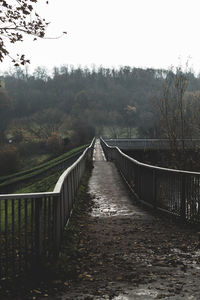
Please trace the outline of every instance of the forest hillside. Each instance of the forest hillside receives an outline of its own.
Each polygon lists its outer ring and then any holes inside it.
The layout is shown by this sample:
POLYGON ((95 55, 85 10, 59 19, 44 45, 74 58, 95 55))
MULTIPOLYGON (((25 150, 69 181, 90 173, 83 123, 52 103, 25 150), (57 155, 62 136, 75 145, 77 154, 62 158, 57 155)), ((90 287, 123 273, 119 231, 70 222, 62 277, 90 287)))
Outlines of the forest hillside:
MULTIPOLYGON (((147 69, 124 67, 117 69, 100 68, 92 69, 63 66, 59 68, 55 67, 51 75, 44 68, 39 67, 31 74, 25 69, 17 68, 4 74, 1 78, 0 99, 0 160, 2 165, 0 169, 3 174, 27 167, 27 161, 34 165, 72 148, 89 142, 95 134, 111 137, 144 137, 153 138, 165 136, 160 124, 162 120, 159 110, 159 104, 163 96, 163 89, 170 74, 177 74, 167 70, 147 69)), ((195 111, 195 115, 199 111, 200 87, 200 78, 195 76, 192 72, 187 72, 187 89, 184 96, 190 105, 189 114, 193 116, 191 106, 195 111)), ((199 126, 195 131, 197 138, 199 126)))

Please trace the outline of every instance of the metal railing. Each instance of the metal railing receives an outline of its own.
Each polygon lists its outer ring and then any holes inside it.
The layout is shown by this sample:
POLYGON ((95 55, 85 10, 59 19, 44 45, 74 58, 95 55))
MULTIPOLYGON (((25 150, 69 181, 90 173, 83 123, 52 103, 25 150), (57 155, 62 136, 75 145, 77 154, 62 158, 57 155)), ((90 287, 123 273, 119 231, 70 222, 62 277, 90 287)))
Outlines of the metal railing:
POLYGON ((4 180, 1 176, 0 180, 0 193, 3 194, 11 193, 14 190, 20 189, 26 182, 26 184, 35 178, 41 178, 43 177, 51 171, 55 171, 69 167, 72 163, 76 161, 81 154, 85 150, 86 146, 84 149, 80 151, 80 150, 74 153, 68 157, 57 161, 52 165, 48 166, 44 166, 44 163, 42 166, 38 166, 30 170, 26 170, 26 171, 7 176, 7 179, 4 180))
MULTIPOLYGON (((121 149, 143 149, 147 150, 147 149, 151 150, 162 149, 171 149, 170 144, 168 139, 118 139, 111 139, 103 138, 104 141, 110 146, 115 146, 120 148, 121 149)), ((184 143, 186 148, 189 149, 193 149, 196 147, 200 147, 200 139, 184 139, 184 143)), ((181 148, 182 144, 182 140, 181 139, 177 139, 177 147, 181 148)))
POLYGON ((58 255, 63 230, 70 217, 72 211, 75 198, 82 176, 86 168, 87 161, 92 159, 94 144, 94 138, 90 145, 83 153, 60 177, 55 187, 53 192, 18 194, 8 194, 0 195, 0 279, 18 275, 23 271, 32 265, 37 264, 45 257, 52 257, 58 255))
POLYGON ((117 147, 111 147, 101 138, 101 144, 108 161, 113 161, 129 186, 137 198, 145 204, 155 209, 161 210, 174 215, 192 223, 200 223, 200 173, 194 172, 189 172, 180 170, 176 170, 158 167, 142 163, 126 155, 117 147))

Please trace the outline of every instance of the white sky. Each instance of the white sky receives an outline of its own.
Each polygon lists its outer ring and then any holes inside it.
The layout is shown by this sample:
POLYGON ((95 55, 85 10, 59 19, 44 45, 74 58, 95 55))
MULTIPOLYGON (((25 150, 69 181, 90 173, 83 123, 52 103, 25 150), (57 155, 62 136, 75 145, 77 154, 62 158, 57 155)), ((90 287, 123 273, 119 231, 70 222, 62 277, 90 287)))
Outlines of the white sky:
MULTIPOLYGON (((20 51, 26 54, 27 58, 31 59, 30 71, 32 71, 37 65, 45 66, 50 70, 53 66, 70 65, 90 66, 94 64, 97 66, 102 65, 108 67, 117 67, 123 65, 129 65, 133 67, 141 67, 168 68, 173 65, 177 65, 181 62, 184 66, 189 57, 189 65, 194 69, 196 73, 200 73, 200 0, 49 0, 49 5, 44 5, 44 0, 39 0, 38 9, 39 13, 51 22, 47 35, 50 37, 58 36, 62 31, 68 31, 67 35, 59 39, 53 40, 41 40, 36 42, 32 42, 32 38, 28 38, 25 42, 20 44, 20 51)), ((9 68, 10 63, 7 61, 0 65, 1 71, 9 68)), ((16 45, 14 49, 19 49, 16 45)))

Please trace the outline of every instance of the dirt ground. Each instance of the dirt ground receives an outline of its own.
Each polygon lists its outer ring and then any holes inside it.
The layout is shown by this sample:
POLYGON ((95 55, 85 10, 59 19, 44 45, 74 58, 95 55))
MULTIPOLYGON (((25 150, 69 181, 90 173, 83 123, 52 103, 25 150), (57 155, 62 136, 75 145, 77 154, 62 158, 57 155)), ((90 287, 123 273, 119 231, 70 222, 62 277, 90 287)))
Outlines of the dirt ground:
POLYGON ((78 247, 75 256, 70 259, 68 267, 71 271, 71 275, 57 283, 54 293, 49 292, 43 293, 36 292, 29 299, 58 299, 63 300, 82 299, 112 299, 116 300, 145 299, 200 299, 200 245, 198 228, 194 228, 178 223, 163 215, 155 215, 136 204, 128 192, 118 172, 113 164, 105 160, 98 142, 95 147, 94 160, 94 167, 82 208, 76 215, 72 216, 72 221, 79 230, 78 234, 78 247))
POLYGON ((66 288, 62 295, 52 298, 65 300, 72 299, 113 299, 117 300, 138 299, 200 299, 200 247, 198 230, 185 225, 178 224, 167 217, 154 215, 135 204, 124 185, 114 165, 105 161, 100 147, 97 142, 94 157, 94 167, 88 190, 89 196, 85 208, 77 219, 77 224, 81 230, 80 240, 78 250, 78 258, 73 263, 76 270, 76 277, 65 282, 66 288))

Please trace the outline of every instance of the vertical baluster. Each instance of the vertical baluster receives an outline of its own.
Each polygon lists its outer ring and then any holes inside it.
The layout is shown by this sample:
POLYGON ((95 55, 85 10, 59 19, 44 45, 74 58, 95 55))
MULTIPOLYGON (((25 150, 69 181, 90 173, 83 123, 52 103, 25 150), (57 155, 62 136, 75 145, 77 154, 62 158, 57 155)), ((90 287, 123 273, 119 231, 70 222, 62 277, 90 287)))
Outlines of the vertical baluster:
POLYGON ((42 206, 43 198, 36 198, 35 201, 35 246, 37 261, 39 264, 41 257, 41 256, 43 252, 43 241, 42 236, 43 238, 42 218, 42 206))
POLYGON ((68 176, 68 184, 69 198, 69 216, 72 208, 72 199, 71 184, 71 178, 72 177, 68 176))
POLYGON ((170 176, 172 182, 171 187, 171 196, 170 194, 171 201, 170 208, 171 206, 171 210, 173 213, 176 207, 177 207, 176 211, 180 216, 180 211, 179 206, 180 198, 179 193, 180 195, 180 176, 176 174, 174 174, 170 172, 169 174, 169 178, 170 176))
POLYGON ((54 196, 54 217, 55 223, 54 228, 55 232, 54 245, 55 243, 54 251, 54 255, 57 256, 58 256, 59 252, 60 240, 61 227, 60 224, 60 208, 61 210, 60 201, 60 197, 56 196, 55 198, 54 196))
POLYGON ((0 280, 3 276, 2 267, 2 236, 3 238, 2 229, 2 200, 0 200, 0 280))
POLYGON ((192 221, 193 219, 192 213, 193 209, 192 210, 192 205, 194 198, 194 189, 196 182, 195 177, 193 177, 193 179, 191 183, 191 191, 189 199, 189 220, 192 221))
MULTIPOLYGON (((182 205, 182 197, 181 199, 182 195, 182 184, 184 184, 182 181, 181 175, 179 174, 177 174, 177 175, 179 182, 178 186, 179 188, 179 196, 178 201, 179 199, 178 203, 179 207, 178 205, 178 211, 177 211, 179 215, 181 215, 182 205)), ((184 186, 184 197, 185 199, 185 195, 186 189, 184 186)), ((184 205, 185 207, 185 204, 184 205)))
POLYGON ((179 207, 181 188, 181 182, 180 175, 175 173, 176 174, 174 174, 170 172, 169 175, 172 181, 171 192, 171 203, 170 207, 172 207, 171 211, 174 212, 175 208, 177 207, 176 211, 180 216, 180 205, 179 207))
POLYGON ((65 226, 66 214, 66 203, 67 199, 66 194, 67 196, 66 185, 66 178, 63 185, 63 228, 65 226))
POLYGON ((175 174, 169 172, 167 175, 168 181, 168 183, 166 187, 166 190, 168 190, 168 195, 170 196, 165 198, 169 199, 168 202, 169 202, 168 207, 169 205, 169 211, 174 212, 176 206, 178 201, 176 186, 177 186, 176 183, 176 179, 177 181, 176 175, 173 175, 175 174))
POLYGON ((25 254, 24 252, 25 265, 26 269, 28 266, 28 262, 27 258, 28 254, 28 213, 27 209, 28 205, 28 199, 24 199, 24 210, 25 216, 24 214, 25 228, 25 233, 24 231, 25 237, 25 252, 24 250, 25 254))
POLYGON ((78 172, 77 170, 78 176, 77 174, 78 178, 78 187, 80 184, 80 166, 81 162, 79 162, 78 167, 78 172))
POLYGON ((185 174, 182 174, 180 178, 181 178, 181 217, 184 221, 185 219, 185 197, 186 199, 185 194, 185 186, 186 182, 185 178, 185 174))
POLYGON ((193 176, 195 177, 196 187, 196 222, 199 222, 199 187, 200 189, 199 184, 199 178, 197 176, 193 176))
POLYGON ((77 192, 79 184, 78 175, 78 167, 79 163, 76 167, 76 175, 75 173, 76 181, 76 192, 77 192))
POLYGON ((76 171, 76 166, 73 171, 74 183, 74 199, 75 201, 76 192, 77 184, 76 171))
POLYGON ((157 178, 157 173, 155 168, 153 171, 153 194, 152 192, 153 196, 153 203, 152 203, 154 207, 155 210, 157 207, 157 180, 156 182, 157 178))
POLYGON ((34 238, 35 234, 34 229, 34 201, 36 200, 32 199, 31 200, 31 234, 30 232, 31 238, 31 250, 32 254, 34 254, 35 256, 34 249, 35 247, 34 242, 34 238))
POLYGON ((74 184, 74 190, 76 196, 77 183, 76 170, 76 165, 75 168, 73 170, 74 184))
POLYGON ((47 202, 49 199, 48 197, 44 197, 43 202, 44 203, 43 208, 44 215, 43 216, 43 222, 44 238, 44 251, 46 254, 47 248, 47 242, 48 238, 47 233, 47 202))
POLYGON ((173 193, 175 193, 174 186, 174 181, 175 179, 173 175, 174 174, 166 173, 165 176, 166 177, 165 182, 165 198, 167 202, 166 204, 166 208, 171 212, 173 211, 173 207, 174 203, 173 198, 173 193), (171 175, 173 176, 170 176, 171 175))
POLYGON ((51 208, 51 204, 52 198, 50 197, 48 197, 48 203, 47 201, 48 205, 48 249, 52 248, 51 247, 51 244, 53 239, 52 238, 52 228, 51 230, 52 226, 51 224, 52 222, 51 208))
POLYGON ((64 182, 61 194, 61 199, 60 197, 61 204, 61 208, 60 213, 61 215, 60 214, 61 222, 61 233, 62 233, 64 225, 64 202, 65 194, 64 187, 65 189, 65 184, 64 182))
POLYGON ((5 266, 6 269, 5 270, 6 278, 8 275, 8 262, 9 258, 8 249, 8 201, 6 198, 4 204, 5 217, 4 221, 5 221, 4 225, 5 239, 5 266))
POLYGON ((168 185, 166 186, 166 190, 168 190, 168 194, 166 198, 168 199, 169 197, 168 203, 169 201, 168 207, 170 212, 174 213, 175 211, 176 206, 178 207, 177 205, 179 200, 178 199, 178 193, 177 189, 179 189, 179 181, 177 181, 177 175, 170 172, 167 174, 168 180, 168 185))
POLYGON ((72 193, 72 207, 73 209, 74 201, 74 196, 75 192, 74 187, 74 171, 73 173, 74 169, 70 174, 71 178, 72 193))
POLYGON ((196 202, 195 204, 196 200, 196 187, 197 183, 196 180, 193 180, 194 184, 193 185, 193 190, 192 205, 192 216, 191 217, 192 221, 195 221, 196 214, 195 207, 196 202))
POLYGON ((192 209, 191 216, 191 221, 195 221, 195 209, 196 193, 196 185, 198 184, 198 180, 197 182, 196 177, 193 181, 193 188, 191 200, 191 205, 192 209))
POLYGON ((174 196, 175 205, 177 214, 180 216, 181 214, 181 196, 182 182, 181 175, 175 173, 174 176, 175 177, 174 188, 175 191, 174 196))
POLYGON ((193 178, 190 183, 190 192, 188 192, 188 196, 187 207, 187 214, 188 220, 190 220, 190 216, 191 212, 190 213, 191 209, 191 200, 193 196, 192 190, 193 186, 193 178))
POLYGON ((70 208, 71 210, 70 205, 70 188, 69 177, 68 175, 66 183, 67 189, 67 221, 68 221, 70 214, 70 208))
POLYGON ((198 180, 199 179, 195 180, 195 196, 194 201, 195 199, 194 204, 194 211, 195 215, 194 219, 195 223, 197 219, 197 200, 198 186, 198 180))
POLYGON ((19 199, 18 202, 18 264, 19 272, 21 272, 22 268, 22 254, 21 250, 22 252, 21 247, 21 199, 19 199))
POLYGON ((65 220, 67 224, 68 218, 69 220, 70 210, 70 201, 69 186, 69 177, 67 177, 66 180, 66 220, 65 220))
POLYGON ((187 179, 187 187, 185 192, 186 196, 186 201, 185 204, 186 202, 185 207, 185 217, 187 221, 188 217, 188 198, 190 186, 190 178, 192 177, 188 178, 187 179))
POLYGON ((200 178, 198 175, 197 179, 198 183, 198 193, 197 197, 198 205, 198 217, 197 215, 198 219, 198 224, 200 221, 200 178))
POLYGON ((15 259, 16 255, 15 250, 15 243, 16 245, 15 240, 16 236, 15 235, 15 204, 17 200, 13 199, 11 200, 12 204, 11 218, 12 226, 11 224, 12 228, 12 258, 13 270, 13 274, 15 274, 15 259))
POLYGON ((65 224, 66 224, 68 217, 69 210, 69 206, 68 191, 68 176, 65 180, 65 224))
POLYGON ((194 184, 194 190, 193 205, 193 214, 192 219, 194 223, 196 220, 196 198, 197 186, 197 182, 195 179, 194 184))
POLYGON ((170 189, 171 193, 170 197, 171 201, 171 211, 179 214, 180 206, 180 196, 179 198, 180 183, 179 176, 176 174, 174 174, 170 172, 169 171, 168 175, 172 182, 171 183, 171 187, 170 189))

